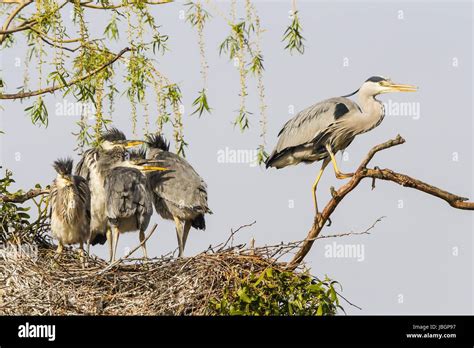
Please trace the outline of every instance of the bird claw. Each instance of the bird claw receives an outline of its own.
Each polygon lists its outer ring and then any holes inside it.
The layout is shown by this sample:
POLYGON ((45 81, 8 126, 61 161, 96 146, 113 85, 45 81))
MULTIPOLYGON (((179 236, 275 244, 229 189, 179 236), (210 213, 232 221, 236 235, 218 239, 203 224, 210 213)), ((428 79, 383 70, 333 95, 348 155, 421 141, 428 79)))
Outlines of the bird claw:
POLYGON ((355 175, 353 174, 355 173, 336 173, 336 178, 339 179, 345 179, 350 178, 355 175))

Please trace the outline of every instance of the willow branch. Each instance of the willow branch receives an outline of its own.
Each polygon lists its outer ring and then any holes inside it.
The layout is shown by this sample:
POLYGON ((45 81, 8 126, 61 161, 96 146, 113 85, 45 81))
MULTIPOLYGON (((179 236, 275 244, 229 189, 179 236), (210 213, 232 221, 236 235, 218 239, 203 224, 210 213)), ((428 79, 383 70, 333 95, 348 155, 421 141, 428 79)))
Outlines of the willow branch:
POLYGON ((0 43, 1 43, 5 40, 6 36, 9 33, 5 33, 6 30, 8 30, 9 26, 16 16, 26 7, 33 2, 32 0, 30 1, 26 1, 21 3, 17 3, 20 5, 7 17, 4 24, 2 27, 2 32, 0 36, 0 43))
POLYGON ((108 62, 96 69, 95 69, 87 74, 76 78, 71 80, 65 84, 61 84, 57 86, 52 86, 47 88, 34 91, 16 93, 14 94, 0 94, 0 99, 18 99, 27 98, 44 94, 48 93, 52 93, 58 90, 68 87, 84 80, 98 73, 115 62, 124 54, 131 49, 127 47, 122 50, 112 59, 108 62))
POLYGON ((16 193, 5 195, 0 195, 0 203, 23 203, 28 200, 44 194, 49 194, 50 190, 46 188, 44 189, 32 189, 28 191, 25 193, 16 193))
MULTIPOLYGON (((37 24, 37 20, 33 19, 28 19, 30 20, 25 20, 22 24, 14 28, 12 28, 8 29, 8 25, 4 25, 4 26, 0 32, 1 36, 0 37, 0 43, 3 42, 6 36, 3 34, 9 34, 26 30, 32 29, 33 25, 37 24)), ((68 1, 64 1, 61 5, 57 7, 53 13, 51 13, 51 15, 60 10, 67 4, 68 4, 68 1)), ((18 16, 19 10, 17 13, 13 15, 13 13, 8 17, 12 16, 12 20, 17 14, 18 16)), ((34 1, 27 1, 26 3, 27 5, 33 2, 34 1)))
POLYGON ((314 218, 313 224, 299 250, 291 261, 286 265, 290 269, 295 269, 300 264, 311 249, 314 242, 318 237, 331 215, 345 196, 357 187, 363 178, 368 178, 377 179, 395 182, 405 187, 409 187, 426 193, 430 195, 441 199, 445 201, 451 206, 458 209, 470 210, 474 210, 474 202, 470 201, 466 198, 451 193, 404 174, 398 173, 388 169, 369 169, 367 166, 377 152, 405 143, 405 141, 399 134, 396 138, 376 146, 371 149, 359 166, 351 180, 337 190, 332 190, 332 198, 326 205, 322 212, 314 218))
MULTIPOLYGON (((101 4, 92 4, 92 1, 84 1, 86 2, 81 2, 80 5, 87 8, 96 9, 106 10, 111 9, 115 9, 124 7, 131 4, 128 3, 124 4, 110 5, 104 6, 101 4)), ((150 1, 146 1, 145 4, 152 5, 159 5, 169 3, 174 1, 172 0, 161 0, 154 2, 150 1)))

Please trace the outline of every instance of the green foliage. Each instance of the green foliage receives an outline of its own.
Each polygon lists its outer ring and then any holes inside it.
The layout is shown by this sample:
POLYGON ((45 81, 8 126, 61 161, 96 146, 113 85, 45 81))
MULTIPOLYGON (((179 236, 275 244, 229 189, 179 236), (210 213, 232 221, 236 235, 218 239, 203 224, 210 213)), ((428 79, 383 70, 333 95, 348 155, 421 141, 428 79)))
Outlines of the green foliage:
MULTIPOLYGON (((10 231, 23 230, 29 227, 29 221, 30 217, 27 212, 31 208, 20 207, 13 203, 8 202, 0 204, 0 243, 6 243, 11 235, 10 231)), ((10 195, 9 188, 15 182, 10 171, 6 170, 5 177, 0 178, 0 196, 5 195, 10 195)))
POLYGON ((117 22, 118 21, 116 12, 114 12, 110 21, 105 28, 104 33, 105 36, 112 40, 118 40, 119 38, 119 32, 117 22))
POLYGON ((156 32, 153 37, 152 44, 153 53, 157 54, 156 53, 161 51, 161 54, 163 54, 168 50, 167 43, 169 36, 167 35, 161 34, 158 32, 156 32))
POLYGON ((265 150, 263 145, 260 145, 257 150, 257 164, 260 165, 264 163, 267 159, 269 156, 269 155, 265 150))
POLYGON ((282 41, 288 42, 284 49, 288 49, 292 54, 295 49, 298 53, 303 54, 304 52, 304 47, 303 40, 305 40, 301 33, 302 33, 302 28, 300 22, 299 23, 298 11, 294 11, 293 18, 292 22, 285 32, 282 41))
POLYGON ((263 62, 263 56, 260 54, 256 54, 256 55, 252 57, 252 59, 250 63, 250 67, 249 69, 254 75, 258 75, 262 73, 264 69, 263 62))
POLYGON ((339 299, 334 286, 338 283, 327 278, 323 281, 318 281, 307 274, 296 274, 290 271, 283 271, 268 267, 258 275, 252 274, 234 287, 227 287, 221 299, 213 299, 210 303, 210 313, 216 315, 244 315, 261 316, 278 315, 283 316, 320 315, 335 315, 338 309, 344 310, 339 304, 339 299))
POLYGON ((193 115, 197 113, 199 113, 199 117, 205 112, 210 113, 211 108, 209 107, 205 89, 203 88, 199 93, 198 97, 193 102, 192 106, 196 108, 192 114, 193 115))
POLYGON ((225 38, 223 42, 219 45, 219 54, 222 55, 223 53, 228 55, 230 59, 237 57, 237 52, 243 49, 242 45, 239 40, 243 43, 248 47, 248 37, 249 31, 245 28, 247 28, 245 21, 235 24, 231 24, 231 32, 229 36, 225 38))
POLYGON ((240 129, 242 132, 250 127, 249 121, 249 117, 252 113, 249 112, 244 109, 241 109, 234 122, 234 126, 238 125, 240 129))
POLYGON ((204 9, 200 3, 188 2, 183 5, 189 8, 187 9, 186 14, 186 21, 188 21, 193 26, 200 26, 202 27, 207 20, 207 19, 211 17, 210 13, 204 9))
POLYGON ((43 125, 47 127, 48 125, 48 112, 44 102, 41 96, 35 101, 35 103, 31 106, 26 108, 25 110, 30 118, 31 118, 32 123, 36 125, 43 125))
MULTIPOLYGON (((29 213, 31 207, 23 207, 17 203, 7 202, 0 203, 0 244, 5 244, 9 242, 15 243, 30 242, 34 240, 40 243, 45 241, 44 235, 46 234, 48 228, 45 222, 48 218, 47 210, 48 208, 48 197, 42 196, 39 201, 33 200, 37 210, 37 219, 31 222, 31 217, 29 213)), ((4 177, 0 178, 0 197, 5 196, 11 196, 22 195, 25 193, 21 190, 11 192, 10 187, 15 181, 12 176, 12 172, 6 169, 4 177)), ((38 183, 35 187, 37 189, 42 189, 38 183)))

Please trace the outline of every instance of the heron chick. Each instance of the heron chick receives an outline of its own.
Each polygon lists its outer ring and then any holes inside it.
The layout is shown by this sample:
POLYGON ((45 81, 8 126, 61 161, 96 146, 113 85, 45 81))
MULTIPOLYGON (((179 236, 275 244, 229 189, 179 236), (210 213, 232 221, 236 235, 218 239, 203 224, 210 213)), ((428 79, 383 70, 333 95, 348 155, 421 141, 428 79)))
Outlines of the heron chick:
POLYGON ((352 177, 352 173, 347 174, 340 172, 334 154, 348 147, 356 136, 371 130, 381 123, 385 115, 383 103, 375 98, 378 94, 393 92, 413 92, 417 90, 416 86, 394 83, 390 79, 378 76, 373 76, 365 81, 359 89, 349 95, 328 99, 313 105, 303 110, 285 124, 278 134, 279 139, 275 148, 266 162, 266 167, 274 167, 278 169, 288 166, 303 163, 312 163, 316 161, 323 161, 321 168, 312 187, 313 199, 317 215, 318 209, 316 197, 316 188, 324 170, 331 161, 337 178, 342 179, 352 177), (356 94, 358 98, 358 104, 347 98, 356 94))
POLYGON ((85 151, 80 161, 75 168, 75 173, 83 177, 87 180, 91 193, 91 236, 88 245, 104 244, 109 239, 109 246, 110 258, 112 258, 111 232, 108 229, 108 222, 106 212, 106 202, 105 179, 114 166, 122 162, 127 153, 127 149, 142 144, 144 141, 136 140, 127 140, 123 132, 115 128, 111 128, 103 133, 102 132, 98 146, 85 151), (97 165, 101 159, 101 166, 97 165))
POLYGON ((90 233, 90 193, 89 188, 85 179, 76 175, 72 175, 73 162, 71 158, 59 159, 52 165, 58 174, 52 186, 50 196, 51 231, 54 238, 58 240, 57 254, 61 254, 64 245, 75 244, 80 244, 81 259, 83 254, 83 244, 89 239, 90 233))
POLYGON ((112 239, 110 245, 114 244, 111 256, 111 262, 115 261, 118 243, 120 234, 126 232, 139 231, 139 238, 145 258, 148 258, 146 247, 144 242, 145 232, 149 224, 151 216, 153 212, 153 197, 146 177, 144 173, 156 171, 163 171, 168 169, 157 166, 158 162, 145 160, 146 153, 143 149, 142 151, 131 151, 125 155, 122 161, 112 163, 102 156, 97 165, 108 173, 105 178, 106 208, 106 215, 112 234, 112 239), (105 169, 109 166, 109 170, 105 169))
POLYGON ((188 162, 181 157, 169 151, 169 143, 160 135, 150 135, 147 139, 148 152, 147 158, 151 160, 158 160, 165 167, 170 170, 148 174, 148 178, 153 194, 153 200, 156 211, 163 218, 169 220, 174 220, 176 229, 179 251, 179 257, 183 256, 184 250, 189 232, 191 227, 198 229, 205 230, 206 226, 205 219, 205 214, 213 214, 208 205, 207 186, 205 182, 188 162))

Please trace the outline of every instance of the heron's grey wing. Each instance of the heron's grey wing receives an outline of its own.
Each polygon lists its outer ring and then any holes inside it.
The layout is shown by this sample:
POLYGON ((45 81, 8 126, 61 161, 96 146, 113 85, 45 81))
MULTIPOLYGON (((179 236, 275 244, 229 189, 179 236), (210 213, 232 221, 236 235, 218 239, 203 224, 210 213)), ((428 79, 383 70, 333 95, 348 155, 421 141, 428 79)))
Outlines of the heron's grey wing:
POLYGON ((332 124, 342 117, 349 113, 352 109, 357 108, 357 105, 349 99, 342 97, 332 98, 313 105, 305 109, 300 112, 286 123, 278 134, 279 138, 278 142, 267 163, 271 163, 271 161, 288 150, 304 146, 313 145, 315 141, 322 137, 332 124))
POLYGON ((153 158, 162 161, 162 165, 171 170, 160 172, 155 172, 149 176, 150 184, 155 194, 164 199, 180 207, 186 207, 204 213, 209 213, 207 198, 207 185, 204 181, 189 163, 184 159, 173 153, 164 151, 153 158))
POLYGON ((75 168, 75 175, 81 176, 82 177, 88 181, 89 180, 90 168, 93 162, 95 162, 98 160, 98 156, 99 154, 97 149, 93 148, 86 150, 80 160, 77 164, 75 168))
POLYGON ((107 214, 110 219, 117 219, 130 217, 137 213, 137 209, 141 211, 142 207, 147 207, 150 203, 147 202, 147 194, 146 179, 138 170, 133 168, 117 167, 112 170, 105 180, 105 185, 107 210, 107 214))

